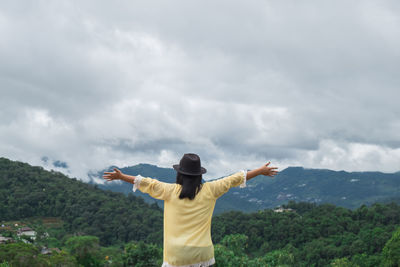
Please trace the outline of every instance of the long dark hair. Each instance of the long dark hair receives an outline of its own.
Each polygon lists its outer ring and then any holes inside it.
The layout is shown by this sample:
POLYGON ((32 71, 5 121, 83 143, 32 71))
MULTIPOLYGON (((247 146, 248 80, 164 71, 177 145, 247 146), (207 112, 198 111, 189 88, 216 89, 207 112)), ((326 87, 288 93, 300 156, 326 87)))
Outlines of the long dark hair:
POLYGON ((191 200, 193 200, 198 192, 201 190, 202 186, 202 175, 187 175, 177 172, 176 181, 176 183, 182 185, 182 188, 179 197, 181 199, 188 198, 191 200))

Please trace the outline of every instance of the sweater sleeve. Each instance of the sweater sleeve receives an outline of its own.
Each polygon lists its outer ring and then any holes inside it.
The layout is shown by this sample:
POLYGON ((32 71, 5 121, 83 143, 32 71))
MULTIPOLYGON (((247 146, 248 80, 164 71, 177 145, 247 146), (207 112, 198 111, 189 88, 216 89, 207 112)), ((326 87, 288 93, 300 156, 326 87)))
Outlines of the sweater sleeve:
POLYGON ((209 187, 214 197, 217 198, 221 197, 224 194, 229 191, 230 188, 239 186, 239 184, 241 188, 246 187, 246 181, 247 171, 243 170, 241 171, 226 177, 213 181, 209 182, 209 187))
POLYGON ((172 184, 158 181, 157 179, 147 178, 140 175, 136 176, 133 188, 134 193, 138 188, 141 192, 149 194, 151 197, 162 200, 168 200, 170 197, 174 189, 175 185, 176 184, 172 184))

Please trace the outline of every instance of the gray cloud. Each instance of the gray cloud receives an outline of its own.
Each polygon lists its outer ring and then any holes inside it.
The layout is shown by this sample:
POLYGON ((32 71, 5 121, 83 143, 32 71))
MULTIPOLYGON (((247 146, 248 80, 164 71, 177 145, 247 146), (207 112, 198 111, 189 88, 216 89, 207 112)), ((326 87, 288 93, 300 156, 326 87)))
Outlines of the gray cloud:
POLYGON ((241 168, 252 168, 270 159, 281 167, 292 165, 351 170, 397 171, 400 158, 400 110, 399 105, 400 7, 398 1, 333 1, 329 2, 267 1, 203 1, 198 3, 183 1, 154 2, 42 1, 3 1, 0 5, 0 139, 0 155, 46 166, 41 158, 46 155, 51 162, 59 160, 68 164, 71 174, 85 179, 87 172, 111 165, 131 165, 143 162, 170 167, 186 152, 198 152, 212 177, 241 168))

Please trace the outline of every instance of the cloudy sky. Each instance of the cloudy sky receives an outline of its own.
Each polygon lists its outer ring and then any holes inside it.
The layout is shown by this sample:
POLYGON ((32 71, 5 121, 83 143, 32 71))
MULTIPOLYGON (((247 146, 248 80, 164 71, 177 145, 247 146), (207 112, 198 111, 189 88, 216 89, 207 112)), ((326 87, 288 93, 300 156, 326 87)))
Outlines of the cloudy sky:
MULTIPOLYGON (((390 172, 400 171, 400 1, 394 1, 186 1, 49 1, 10 1, 0 1, 0 156, 50 168, 56 160, 68 165, 68 174, 85 180, 88 171, 98 170, 110 165, 127 166, 145 162, 168 168, 177 163, 184 152, 198 153, 208 171, 206 180, 245 168, 251 169, 269 160, 281 169, 289 166, 354 171, 374 170, 390 172)), ((60 171, 63 164, 56 164, 60 171)))

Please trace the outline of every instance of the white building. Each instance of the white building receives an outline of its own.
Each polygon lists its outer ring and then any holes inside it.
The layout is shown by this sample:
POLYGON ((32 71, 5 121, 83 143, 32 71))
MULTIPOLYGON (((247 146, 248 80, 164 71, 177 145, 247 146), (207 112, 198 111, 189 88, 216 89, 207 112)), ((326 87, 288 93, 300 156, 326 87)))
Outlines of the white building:
POLYGON ((28 227, 22 227, 24 228, 20 228, 17 232, 17 236, 20 237, 25 236, 29 237, 33 240, 37 239, 36 238, 36 232, 32 229, 28 227))
POLYGON ((273 210, 275 211, 273 212, 279 212, 277 213, 286 212, 290 212, 294 210, 290 208, 286 209, 285 209, 281 207, 278 208, 273 210))
POLYGON ((4 244, 12 241, 12 238, 6 237, 4 237, 0 235, 0 244, 4 244))

